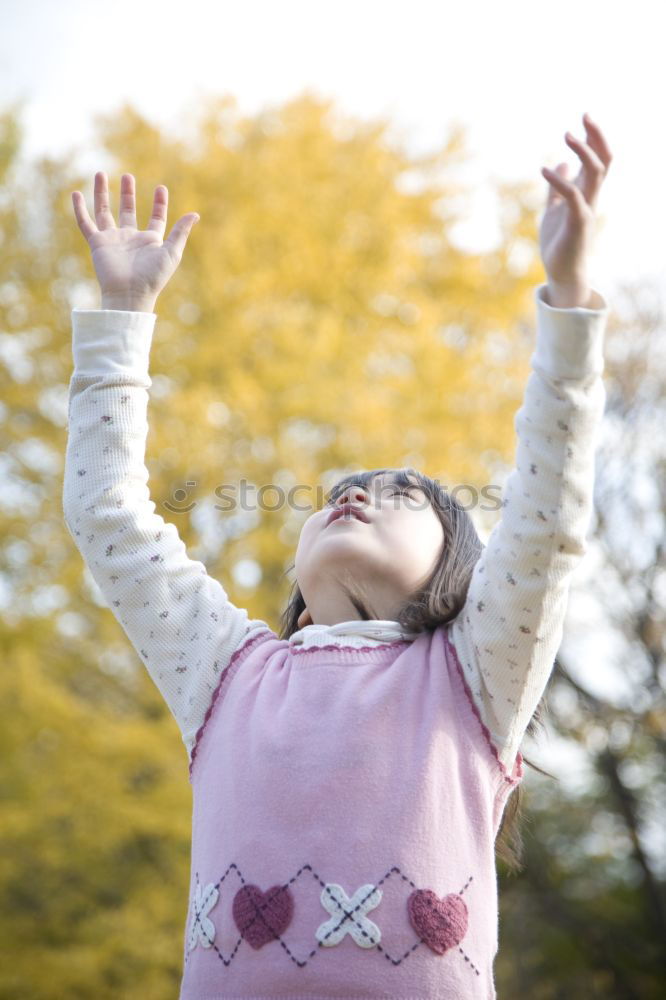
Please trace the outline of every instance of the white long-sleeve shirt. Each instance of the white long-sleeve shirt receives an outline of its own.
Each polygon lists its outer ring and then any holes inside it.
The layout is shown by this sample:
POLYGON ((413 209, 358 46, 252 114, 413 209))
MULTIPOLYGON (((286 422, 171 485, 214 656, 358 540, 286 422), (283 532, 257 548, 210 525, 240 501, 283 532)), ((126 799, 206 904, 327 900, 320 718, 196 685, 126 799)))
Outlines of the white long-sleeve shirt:
MULTIPOLYGON (((150 348, 157 314, 125 311, 72 310, 74 370, 70 381, 69 424, 63 491, 64 519, 97 585, 164 698, 177 723, 190 758, 213 692, 233 654, 250 636, 270 626, 230 602, 222 585, 210 576, 201 562, 189 558, 175 526, 158 515, 149 494, 145 461, 150 348)), ((516 414, 517 460, 502 493, 502 513, 475 567, 464 607, 452 625, 451 636, 481 717, 505 766, 510 770, 532 714, 546 686, 561 641, 571 576, 587 549, 586 535, 591 515, 596 434, 605 406, 603 339, 609 308, 600 293, 593 290, 592 308, 555 309, 544 300, 545 284, 535 290, 537 333, 523 404, 516 414)), ((397 622, 352 621, 329 626, 309 625, 291 637, 293 645, 379 645, 403 635, 397 622)))

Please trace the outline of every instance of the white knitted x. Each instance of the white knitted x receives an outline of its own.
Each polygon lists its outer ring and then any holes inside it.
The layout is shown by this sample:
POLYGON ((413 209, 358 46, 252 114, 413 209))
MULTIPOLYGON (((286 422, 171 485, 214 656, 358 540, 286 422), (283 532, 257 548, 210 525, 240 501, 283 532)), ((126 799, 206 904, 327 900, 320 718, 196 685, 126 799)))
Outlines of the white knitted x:
POLYGON ((194 912, 191 922, 188 948, 189 952, 197 945, 199 938, 203 947, 210 948, 215 935, 215 926, 207 915, 218 900, 219 890, 212 882, 203 890, 200 882, 196 888, 194 902, 194 912))
POLYGON ((333 916, 317 928, 316 937, 322 945, 329 946, 338 944, 348 932, 359 946, 366 948, 374 947, 381 939, 380 929, 364 914, 378 905, 382 897, 382 892, 371 884, 362 885, 350 899, 339 884, 327 884, 322 891, 320 898, 323 906, 333 916))

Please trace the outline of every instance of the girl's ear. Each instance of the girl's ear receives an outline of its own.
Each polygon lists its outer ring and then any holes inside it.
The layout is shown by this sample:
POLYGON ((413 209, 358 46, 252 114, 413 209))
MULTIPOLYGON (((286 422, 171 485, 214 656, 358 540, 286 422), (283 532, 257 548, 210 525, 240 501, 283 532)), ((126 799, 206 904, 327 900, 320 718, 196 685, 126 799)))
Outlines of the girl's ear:
POLYGON ((313 624, 313 622, 307 607, 301 612, 297 621, 297 624, 300 629, 308 625, 313 624))

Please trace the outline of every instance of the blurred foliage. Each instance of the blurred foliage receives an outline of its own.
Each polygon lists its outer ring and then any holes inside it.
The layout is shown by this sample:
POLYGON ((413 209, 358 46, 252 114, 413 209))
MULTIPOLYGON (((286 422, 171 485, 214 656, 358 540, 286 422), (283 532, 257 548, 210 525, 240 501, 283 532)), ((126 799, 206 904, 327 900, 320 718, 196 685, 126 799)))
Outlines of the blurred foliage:
MULTIPOLYGON (((166 135, 129 106, 98 120, 100 165, 109 175, 114 214, 123 171, 136 177, 138 223, 146 227, 156 184, 167 184, 170 202, 167 231, 185 211, 200 212, 178 271, 159 299, 151 359, 150 428, 146 455, 152 497, 160 515, 176 524, 193 558, 202 559, 236 604, 276 626, 292 579, 288 571, 303 521, 338 475, 353 469, 412 463, 447 486, 500 484, 514 460, 514 415, 520 404, 534 341, 534 288, 545 278, 537 251, 537 216, 545 200, 545 185, 497 184, 502 243, 484 254, 465 253, 455 241, 455 227, 466 218, 465 131, 454 127, 440 150, 417 158, 388 141, 388 122, 346 119, 332 104, 305 95, 246 119, 230 97, 207 100, 186 139, 166 135), (246 509, 220 510, 227 495, 237 500, 241 480, 262 489, 263 509, 251 491, 246 509), (245 559, 256 562, 262 571, 255 587, 242 586, 236 571, 245 559), (282 501, 271 485, 298 490, 299 509, 282 501)), ((0 117, 0 352, 2 460, 0 598, 2 740, 0 890, 3 895, 0 1000, 175 997, 180 980, 189 870, 191 801, 186 756, 175 722, 102 599, 64 525, 61 499, 71 355, 71 308, 99 308, 100 296, 87 246, 73 218, 71 191, 83 190, 92 215, 92 177, 79 174, 73 156, 21 161, 21 122, 13 108, 0 117)), ((603 950, 582 951, 574 918, 591 920, 598 941, 619 917, 638 930, 644 909, 645 877, 626 883, 623 868, 601 860, 585 901, 570 896, 571 924, 554 924, 542 898, 567 898, 569 871, 553 853, 547 894, 529 871, 507 881, 498 970, 498 995, 539 997, 656 996, 649 947, 657 928, 646 922, 641 963, 617 949, 631 989, 647 981, 643 994, 619 992, 604 973, 603 950)), ((565 813, 560 788, 549 802, 534 804, 540 832, 534 849, 547 850, 551 827, 570 817, 561 835, 580 851, 582 812, 565 813)), ((498 514, 491 503, 471 510, 480 527, 489 530, 498 514)), ((611 794, 602 786, 590 807, 601 812, 611 794)))

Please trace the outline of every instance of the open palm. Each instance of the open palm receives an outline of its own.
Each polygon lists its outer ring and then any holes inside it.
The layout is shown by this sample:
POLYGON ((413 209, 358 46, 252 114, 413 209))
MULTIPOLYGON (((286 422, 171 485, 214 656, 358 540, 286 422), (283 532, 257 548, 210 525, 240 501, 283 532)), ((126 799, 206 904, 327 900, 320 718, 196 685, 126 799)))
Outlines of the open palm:
POLYGON ((595 211, 600 189, 611 162, 612 157, 603 133, 588 115, 583 115, 588 141, 584 143, 566 132, 567 142, 581 159, 581 167, 574 181, 567 180, 568 167, 566 163, 559 163, 555 171, 543 167, 543 172, 550 185, 546 209, 541 222, 539 238, 541 253, 545 269, 551 281, 561 285, 574 284, 584 278, 595 211))
POLYGON ((95 225, 89 216, 83 195, 77 191, 72 193, 73 207, 78 224, 91 249, 94 268, 104 295, 133 295, 138 297, 155 298, 168 282, 180 262, 189 233, 199 217, 197 213, 189 213, 181 217, 174 225, 167 239, 163 239, 166 226, 168 198, 167 188, 163 185, 156 187, 151 218, 145 231, 137 229, 134 177, 130 174, 122 174, 118 227, 110 210, 108 183, 105 172, 97 172, 95 176, 94 195, 95 225))

